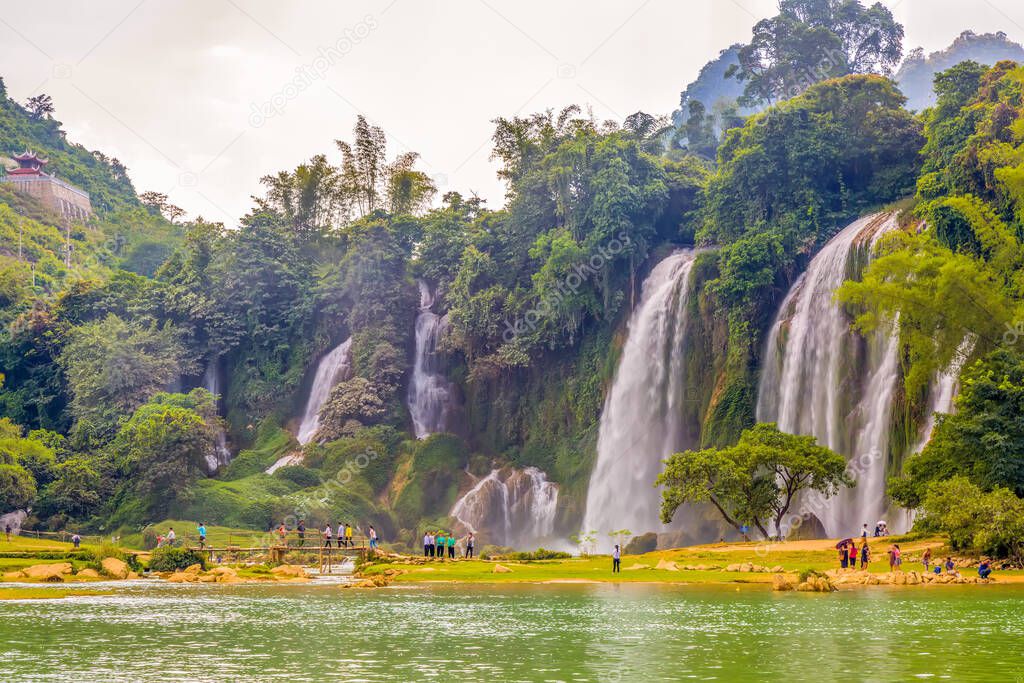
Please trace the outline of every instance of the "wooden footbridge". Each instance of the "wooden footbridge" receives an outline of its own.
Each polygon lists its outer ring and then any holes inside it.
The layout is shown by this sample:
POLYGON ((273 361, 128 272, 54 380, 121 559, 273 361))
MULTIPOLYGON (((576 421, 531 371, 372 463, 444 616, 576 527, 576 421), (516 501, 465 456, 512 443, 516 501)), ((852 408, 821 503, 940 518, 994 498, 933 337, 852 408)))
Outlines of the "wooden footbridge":
POLYGON ((247 559, 251 560, 260 556, 265 556, 268 563, 275 565, 286 563, 290 555, 294 563, 311 564, 315 560, 321 573, 330 573, 347 562, 364 558, 372 552, 365 537, 353 537, 348 543, 327 545, 320 543, 315 535, 310 538, 285 538, 284 542, 249 547, 228 544, 221 546, 214 544, 199 545, 198 539, 189 538, 184 547, 194 551, 206 554, 208 558, 220 563, 227 562, 241 562, 247 559))

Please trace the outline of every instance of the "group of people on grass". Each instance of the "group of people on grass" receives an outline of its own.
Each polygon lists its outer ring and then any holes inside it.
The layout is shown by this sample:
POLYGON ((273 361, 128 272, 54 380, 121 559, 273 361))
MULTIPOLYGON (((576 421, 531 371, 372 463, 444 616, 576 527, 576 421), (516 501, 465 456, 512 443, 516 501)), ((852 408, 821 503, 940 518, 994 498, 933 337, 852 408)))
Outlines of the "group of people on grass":
MULTIPOLYGON (((871 560, 871 550, 868 544, 868 525, 864 524, 861 534, 861 544, 859 550, 853 539, 847 539, 840 541, 837 547, 840 569, 858 569, 858 559, 860 569, 864 571, 871 560)), ((921 559, 925 572, 931 572, 938 575, 944 571, 949 574, 958 575, 955 563, 950 555, 941 563, 932 564, 932 548, 926 548, 923 553, 921 559)), ((903 553, 898 543, 894 543, 887 549, 890 571, 902 571, 903 553)), ((981 578, 986 579, 991 575, 992 570, 991 561, 984 557, 978 567, 978 573, 981 578)), ((875 537, 879 536, 879 526, 875 527, 875 537)), ((883 521, 878 525, 884 525, 883 521)))
MULTIPOLYGON (((423 538, 424 557, 443 558, 447 555, 448 559, 455 559, 457 538, 453 533, 426 531, 423 538)), ((474 557, 475 547, 475 535, 471 532, 465 537, 464 552, 464 557, 470 559, 474 557)))

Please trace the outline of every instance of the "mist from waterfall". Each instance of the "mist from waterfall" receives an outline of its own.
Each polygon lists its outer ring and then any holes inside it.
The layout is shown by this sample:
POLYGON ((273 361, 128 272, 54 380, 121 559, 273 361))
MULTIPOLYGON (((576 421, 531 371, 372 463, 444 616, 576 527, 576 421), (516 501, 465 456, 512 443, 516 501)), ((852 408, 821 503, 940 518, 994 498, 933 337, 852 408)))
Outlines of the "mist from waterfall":
POLYGON ((433 313, 434 295, 426 281, 418 281, 420 296, 420 306, 415 325, 415 352, 413 369, 408 386, 407 402, 416 437, 422 439, 431 434, 446 431, 451 405, 451 385, 443 374, 438 351, 438 343, 448 328, 448 316, 433 313))
POLYGON ((815 256, 785 298, 770 331, 765 352, 757 406, 757 421, 778 423, 780 429, 789 433, 814 435, 820 443, 847 457, 849 473, 857 480, 857 486, 825 501, 813 497, 803 503, 822 523, 828 536, 855 535, 865 522, 871 526, 890 508, 885 489, 893 400, 900 378, 896 321, 882 327, 867 340, 851 329, 852 319, 834 299, 835 290, 854 273, 860 253, 869 255, 877 238, 896 227, 895 214, 869 216, 856 220, 835 236, 815 256))
POLYGON ((527 548, 552 537, 558 500, 558 485, 548 481, 545 473, 533 466, 520 470, 493 470, 485 477, 480 478, 470 490, 455 503, 450 514, 463 528, 478 537, 478 544, 490 544, 522 548, 527 548))
MULTIPOLYGON (((218 424, 216 431, 213 452, 206 454, 206 465, 210 473, 216 472, 220 468, 230 463, 232 455, 227 443, 227 436, 223 428, 218 424)), ((216 412, 220 416, 220 407, 223 400, 220 376, 220 360, 219 356, 208 362, 203 378, 203 387, 213 395, 216 412)))
MULTIPOLYGON (((691 291, 690 276, 697 252, 686 249, 669 256, 656 265, 643 284, 641 298, 628 323, 628 334, 611 389, 607 396, 600 420, 596 462, 590 480, 582 529, 585 534, 596 530, 602 548, 609 532, 627 528, 634 534, 667 529, 660 521, 660 496, 653 484, 663 468, 662 461, 671 454, 696 445, 697 435, 685 423, 682 413, 686 385, 685 360, 687 345, 687 308, 691 291)), ((684 518, 682 510, 676 517, 684 518)))
POLYGON ((349 337, 323 357, 319 362, 305 407, 304 413, 296 435, 299 443, 305 445, 313 439, 320 426, 320 410, 329 397, 332 388, 337 384, 349 378, 351 373, 351 357, 350 353, 352 338, 349 337))

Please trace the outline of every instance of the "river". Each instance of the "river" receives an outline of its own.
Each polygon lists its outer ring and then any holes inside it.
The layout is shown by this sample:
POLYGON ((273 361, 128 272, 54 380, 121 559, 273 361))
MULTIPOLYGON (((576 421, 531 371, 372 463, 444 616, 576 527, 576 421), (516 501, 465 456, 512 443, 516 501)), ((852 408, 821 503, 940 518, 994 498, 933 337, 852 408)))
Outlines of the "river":
POLYGON ((442 585, 361 590, 311 584, 216 586, 139 582, 119 587, 116 595, 49 600, 0 601, 0 680, 233 681, 422 681, 426 680, 505 681, 654 681, 683 680, 754 681, 891 681, 924 678, 958 681, 1014 680, 1021 672, 1021 644, 1024 640, 1024 587, 953 587, 847 590, 834 595, 773 593, 761 587, 632 585, 442 585))

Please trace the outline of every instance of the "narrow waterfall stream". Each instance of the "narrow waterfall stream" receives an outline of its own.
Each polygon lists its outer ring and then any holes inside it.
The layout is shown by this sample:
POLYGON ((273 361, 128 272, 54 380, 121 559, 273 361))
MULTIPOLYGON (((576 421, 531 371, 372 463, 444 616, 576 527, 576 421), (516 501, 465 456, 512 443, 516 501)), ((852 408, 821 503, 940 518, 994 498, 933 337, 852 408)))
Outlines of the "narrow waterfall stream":
POLYGON ((660 498, 653 485, 667 456, 696 444, 697 435, 684 422, 681 413, 687 379, 685 372, 685 353, 687 346, 687 305, 691 294, 690 275, 697 251, 685 250, 671 255, 656 265, 643 284, 641 299, 628 322, 628 336, 600 420, 596 462, 589 484, 583 524, 583 532, 598 531, 599 547, 607 545, 608 532, 627 528, 634 534, 667 529, 659 520, 660 498))
POLYGON ((323 357, 318 365, 306 404, 302 419, 296 435, 300 444, 304 445, 313 439, 320 425, 319 413, 323 405, 327 400, 333 387, 340 382, 348 378, 351 371, 351 358, 350 351, 352 339, 349 337, 323 357))
POLYGON ((447 315, 439 315, 433 312, 434 294, 426 282, 418 281, 420 296, 420 307, 415 326, 415 351, 414 364, 408 387, 407 402, 416 437, 421 439, 434 433, 446 431, 451 405, 451 385, 443 374, 438 352, 438 343, 448 326, 447 315))
MULTIPOLYGON (((213 452, 206 454, 206 464, 210 473, 216 472, 220 468, 230 463, 232 455, 227 445, 227 436, 223 428, 217 427, 213 452)), ((220 358, 218 357, 209 361, 203 376, 203 387, 213 395, 216 408, 219 416, 223 397, 222 394, 220 374, 220 358)))

